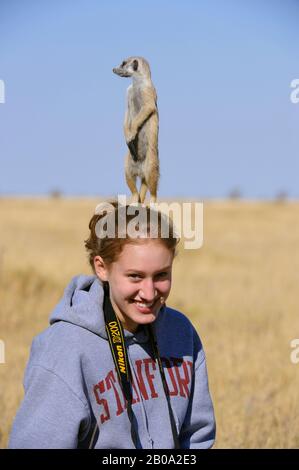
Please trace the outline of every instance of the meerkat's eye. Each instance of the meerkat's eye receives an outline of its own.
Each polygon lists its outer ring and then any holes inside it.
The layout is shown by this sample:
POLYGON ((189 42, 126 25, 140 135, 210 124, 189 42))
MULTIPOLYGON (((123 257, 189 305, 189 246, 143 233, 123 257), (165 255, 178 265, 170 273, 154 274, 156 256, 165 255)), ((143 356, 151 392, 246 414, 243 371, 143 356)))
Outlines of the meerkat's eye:
POLYGON ((125 61, 123 61, 121 65, 121 67, 124 67, 125 66, 127 62, 125 61))
POLYGON ((133 62, 133 70, 136 71, 137 71, 138 67, 138 61, 135 59, 133 62))

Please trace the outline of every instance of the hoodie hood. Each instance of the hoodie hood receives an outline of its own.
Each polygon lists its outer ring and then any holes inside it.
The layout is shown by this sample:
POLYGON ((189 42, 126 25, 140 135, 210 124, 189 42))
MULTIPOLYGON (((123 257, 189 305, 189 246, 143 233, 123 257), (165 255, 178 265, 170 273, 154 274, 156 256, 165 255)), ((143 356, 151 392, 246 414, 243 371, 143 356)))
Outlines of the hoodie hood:
MULTIPOLYGON (((103 308, 104 292, 103 285, 99 278, 94 275, 79 275, 74 277, 66 288, 62 298, 53 311, 50 317, 50 325, 60 321, 68 322, 86 329, 103 338, 108 340, 105 324, 103 308)), ((143 343, 148 342, 148 333, 146 328, 141 328, 134 333, 124 330, 125 337, 132 338, 134 342, 143 343)))

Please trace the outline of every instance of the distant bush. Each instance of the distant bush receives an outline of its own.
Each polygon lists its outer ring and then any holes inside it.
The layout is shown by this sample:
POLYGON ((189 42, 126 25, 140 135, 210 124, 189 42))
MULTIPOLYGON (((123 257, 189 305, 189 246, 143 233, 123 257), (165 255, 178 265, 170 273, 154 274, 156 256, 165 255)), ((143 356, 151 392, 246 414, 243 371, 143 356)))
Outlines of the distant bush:
POLYGON ((288 198, 288 194, 287 191, 283 190, 279 190, 281 191, 278 191, 275 197, 275 202, 282 203, 286 202, 288 198))
POLYGON ((237 188, 234 188, 230 191, 228 195, 229 199, 235 200, 243 198, 242 197, 242 193, 240 189, 241 188, 235 187, 237 188))
POLYGON ((49 196, 54 199, 59 199, 63 197, 63 194, 61 190, 57 189, 54 189, 49 192, 49 196))

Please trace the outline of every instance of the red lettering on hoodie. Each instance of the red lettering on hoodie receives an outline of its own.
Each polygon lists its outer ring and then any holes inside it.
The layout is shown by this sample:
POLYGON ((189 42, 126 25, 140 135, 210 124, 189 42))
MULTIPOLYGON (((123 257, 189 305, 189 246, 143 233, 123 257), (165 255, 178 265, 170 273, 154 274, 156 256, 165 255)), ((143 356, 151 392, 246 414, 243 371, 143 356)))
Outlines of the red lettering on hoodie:
POLYGON ((192 378, 194 370, 194 367, 193 362, 189 361, 186 361, 186 362, 190 369, 190 377, 192 378))
POLYGON ((190 379, 186 363, 183 359, 171 358, 174 365, 174 367, 180 392, 180 396, 183 397, 188 398, 190 394, 190 392, 188 386, 190 382, 190 379), (184 377, 180 376, 180 371, 184 372, 183 373, 184 377))
POLYGON ((94 386, 94 394, 96 398, 96 401, 99 405, 104 407, 105 415, 103 412, 100 416, 100 419, 102 424, 110 419, 110 414, 107 400, 103 398, 100 398, 99 392, 100 394, 104 394, 105 389, 104 381, 103 380, 98 383, 98 384, 94 386))
MULTIPOLYGON (((181 358, 161 358, 166 374, 167 385, 170 396, 180 396, 183 398, 189 398, 190 394, 194 365, 192 361, 186 361, 181 358), (169 379, 170 377, 171 387, 169 385, 169 379)), ((149 357, 144 359, 135 361, 135 366, 133 376, 132 388, 133 392, 132 403, 133 405, 140 402, 142 396, 145 401, 159 396, 155 388, 155 380, 157 380, 157 373, 151 373, 157 370, 157 366, 155 361, 149 357), (146 380, 151 394, 149 396, 146 386, 146 380)), ((103 394, 112 389, 114 394, 117 408, 116 412, 116 416, 120 415, 126 410, 127 406, 125 396, 118 378, 116 369, 109 371, 109 372, 104 380, 101 380, 93 389, 97 404, 104 407, 104 412, 100 416, 101 424, 110 419, 110 413, 107 400, 103 398, 103 394)))

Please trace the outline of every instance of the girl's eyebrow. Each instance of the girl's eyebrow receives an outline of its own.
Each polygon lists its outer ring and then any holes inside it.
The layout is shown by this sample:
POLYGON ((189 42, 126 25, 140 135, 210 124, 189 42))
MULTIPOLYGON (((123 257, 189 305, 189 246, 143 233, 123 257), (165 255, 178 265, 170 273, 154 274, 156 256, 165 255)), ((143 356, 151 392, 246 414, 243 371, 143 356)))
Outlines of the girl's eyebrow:
MULTIPOLYGON (((127 273, 132 272, 140 274, 144 274, 144 272, 137 269, 131 269, 133 268, 126 270, 125 272, 127 273)), ((164 267, 155 272, 154 274, 164 271, 168 270, 172 267, 170 266, 166 266, 168 267, 164 267)))

